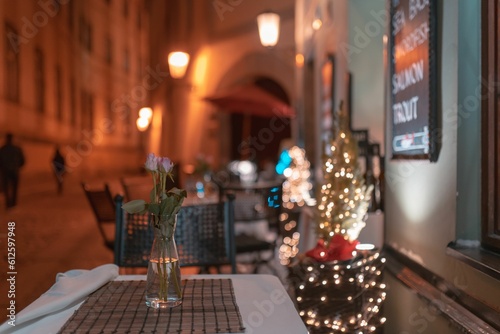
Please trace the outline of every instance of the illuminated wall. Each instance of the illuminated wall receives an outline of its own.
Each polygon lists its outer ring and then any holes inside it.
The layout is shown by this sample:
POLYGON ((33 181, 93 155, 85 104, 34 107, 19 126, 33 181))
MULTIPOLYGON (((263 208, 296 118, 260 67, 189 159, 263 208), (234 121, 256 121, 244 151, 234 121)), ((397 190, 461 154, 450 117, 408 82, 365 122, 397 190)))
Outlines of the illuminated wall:
POLYGON ((27 161, 23 174, 23 181, 37 180, 51 174, 50 160, 56 145, 60 145, 68 164, 68 177, 87 178, 117 172, 138 171, 140 142, 135 123, 137 110, 148 102, 149 96, 144 81, 152 82, 148 58, 148 12, 144 1, 136 0, 123 2, 95 0, 83 1, 42 1, 29 0, 20 2, 0 1, 0 94, 0 135, 12 131, 17 141, 25 150, 27 161), (9 88, 16 85, 8 69, 9 59, 17 59, 19 98, 12 99, 8 94, 9 88))

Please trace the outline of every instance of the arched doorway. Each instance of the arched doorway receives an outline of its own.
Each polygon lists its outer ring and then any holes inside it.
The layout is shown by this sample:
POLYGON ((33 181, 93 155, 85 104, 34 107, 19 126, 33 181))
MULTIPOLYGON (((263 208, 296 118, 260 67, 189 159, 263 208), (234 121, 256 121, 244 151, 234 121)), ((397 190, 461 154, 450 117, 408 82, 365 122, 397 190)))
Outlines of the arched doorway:
MULTIPOLYGON (((291 137, 291 122, 290 118, 273 115, 266 117, 248 113, 232 113, 230 118, 231 130, 231 160, 243 160, 247 159, 255 162, 261 171, 268 163, 276 163, 279 155, 282 141, 291 137)), ((275 81, 267 77, 258 77, 253 80, 253 84, 271 95, 275 98, 289 106, 291 101, 284 89, 275 81)))

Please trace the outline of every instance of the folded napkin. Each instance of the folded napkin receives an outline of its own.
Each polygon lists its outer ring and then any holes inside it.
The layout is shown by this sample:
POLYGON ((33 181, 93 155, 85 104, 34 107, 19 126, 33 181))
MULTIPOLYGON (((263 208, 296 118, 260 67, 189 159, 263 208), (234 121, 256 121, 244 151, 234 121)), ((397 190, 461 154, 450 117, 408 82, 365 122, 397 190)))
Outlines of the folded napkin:
POLYGON ((61 311, 68 307, 84 300, 84 298, 108 282, 115 279, 118 275, 118 267, 113 264, 107 264, 95 268, 91 270, 71 270, 64 273, 58 273, 56 277, 56 283, 36 300, 16 315, 15 324, 15 328, 6 322, 0 326, 0 333, 17 328, 23 324, 41 319, 45 316, 61 311))

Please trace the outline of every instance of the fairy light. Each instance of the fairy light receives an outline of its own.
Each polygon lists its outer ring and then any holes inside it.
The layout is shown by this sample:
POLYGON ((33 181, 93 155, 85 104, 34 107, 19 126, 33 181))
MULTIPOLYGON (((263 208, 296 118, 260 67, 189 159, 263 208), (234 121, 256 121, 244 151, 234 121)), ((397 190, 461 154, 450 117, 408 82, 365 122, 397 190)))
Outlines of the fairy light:
MULTIPOLYGON (((316 205, 316 200, 310 196, 310 191, 312 188, 312 184, 309 179, 311 175, 310 170, 310 164, 305 155, 305 150, 297 146, 293 146, 287 151, 291 159, 290 165, 285 169, 284 174, 287 178, 283 185, 283 193, 282 197, 284 202, 292 203, 297 205, 301 205, 305 204, 309 206, 313 206, 316 205)), ((325 167, 331 170, 335 167, 331 161, 326 161, 325 167)))
POLYGON ((383 264, 376 250, 371 249, 357 251, 357 259, 347 262, 335 261, 331 264, 304 261, 303 268, 298 272, 307 273, 304 278, 307 282, 299 283, 296 288, 300 295, 302 303, 298 304, 300 314, 306 325, 312 331, 320 330, 326 333, 332 332, 355 333, 372 333, 385 322, 379 313, 386 294, 386 285, 380 282, 381 278, 376 272, 382 270, 383 264), (304 309, 300 309, 301 305, 313 305, 321 302, 321 308, 317 308, 314 312, 304 309), (308 282, 313 276, 316 283, 308 282), (315 289, 313 294, 309 289, 313 287, 315 289))

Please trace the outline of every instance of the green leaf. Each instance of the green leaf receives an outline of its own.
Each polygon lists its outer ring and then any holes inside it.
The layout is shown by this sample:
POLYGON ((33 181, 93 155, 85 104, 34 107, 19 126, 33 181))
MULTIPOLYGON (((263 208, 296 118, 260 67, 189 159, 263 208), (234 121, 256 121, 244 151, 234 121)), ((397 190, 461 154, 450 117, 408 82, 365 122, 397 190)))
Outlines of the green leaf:
POLYGON ((141 199, 137 200, 133 200, 123 204, 122 207, 125 211, 132 214, 137 213, 141 213, 145 211, 146 209, 146 202, 143 200, 139 200, 141 199))
POLYGON ((180 189, 175 187, 171 189, 170 189, 167 194, 172 193, 170 194, 174 194, 180 197, 186 198, 187 197, 187 193, 186 190, 180 189))
POLYGON ((161 204, 160 205, 160 212, 162 212, 162 214, 168 214, 169 210, 168 212, 167 206, 168 202, 167 200, 162 200, 161 204))
POLYGON ((151 213, 158 215, 160 214, 160 205, 155 203, 153 204, 149 204, 148 208, 151 213))

